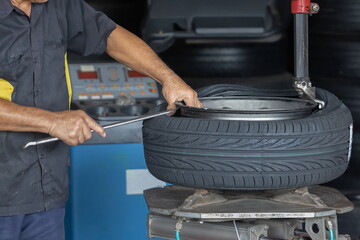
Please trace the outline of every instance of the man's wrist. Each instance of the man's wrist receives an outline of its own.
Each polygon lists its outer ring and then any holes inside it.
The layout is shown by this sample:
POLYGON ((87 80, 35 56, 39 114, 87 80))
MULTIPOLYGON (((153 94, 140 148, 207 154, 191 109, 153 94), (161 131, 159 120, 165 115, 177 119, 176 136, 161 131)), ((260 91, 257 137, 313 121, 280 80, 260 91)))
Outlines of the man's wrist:
POLYGON ((52 135, 53 129, 55 122, 55 116, 54 116, 55 114, 51 112, 48 120, 46 126, 47 124, 46 129, 47 127, 47 133, 50 135, 52 135))
POLYGON ((183 80, 174 72, 170 69, 169 70, 169 71, 165 73, 163 73, 161 79, 159 81, 163 86, 169 84, 176 82, 183 82, 183 80))

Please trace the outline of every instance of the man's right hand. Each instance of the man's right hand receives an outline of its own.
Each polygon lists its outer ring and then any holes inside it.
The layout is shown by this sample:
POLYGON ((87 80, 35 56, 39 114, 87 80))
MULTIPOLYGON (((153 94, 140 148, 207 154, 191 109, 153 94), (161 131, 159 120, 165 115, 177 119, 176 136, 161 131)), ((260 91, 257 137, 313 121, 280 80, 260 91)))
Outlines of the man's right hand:
POLYGON ((97 122, 87 115, 84 111, 76 110, 77 111, 72 111, 52 112, 52 118, 51 125, 48 132, 51 136, 56 137, 63 141, 69 145, 76 145, 81 144, 88 140, 92 137, 91 129, 100 135, 105 138, 106 134, 104 130, 97 122))

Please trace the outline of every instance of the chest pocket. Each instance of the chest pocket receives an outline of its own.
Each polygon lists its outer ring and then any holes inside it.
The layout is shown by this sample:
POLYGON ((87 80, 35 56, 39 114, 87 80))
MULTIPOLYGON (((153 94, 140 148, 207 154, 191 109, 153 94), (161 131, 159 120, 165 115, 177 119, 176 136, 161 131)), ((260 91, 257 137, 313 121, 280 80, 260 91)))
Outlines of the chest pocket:
POLYGON ((25 49, 23 50, 19 50, 10 55, 10 57, 4 57, 0 59, 0 76, 4 75, 9 77, 10 78, 15 79, 17 78, 16 74, 19 69, 24 58, 25 53, 25 49))
POLYGON ((25 49, 17 49, 17 51, 15 51, 9 56, 11 57, 3 57, 0 61, 0 98, 9 101, 13 101, 15 97, 17 81, 16 81, 18 73, 22 68, 22 62, 24 58, 25 53, 25 49))

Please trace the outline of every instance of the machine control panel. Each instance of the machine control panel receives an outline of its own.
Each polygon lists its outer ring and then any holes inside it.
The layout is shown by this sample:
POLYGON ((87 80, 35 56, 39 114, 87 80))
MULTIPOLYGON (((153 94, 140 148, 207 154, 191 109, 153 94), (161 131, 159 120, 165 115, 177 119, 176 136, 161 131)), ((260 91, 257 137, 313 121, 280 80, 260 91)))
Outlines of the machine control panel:
POLYGON ((130 69, 123 64, 114 62, 115 63, 93 63, 73 64, 69 64, 69 68, 73 91, 73 100, 77 101, 96 100, 109 100, 116 99, 120 96, 125 95, 130 96, 136 99, 139 98, 159 98, 159 89, 156 81, 149 77, 130 69))

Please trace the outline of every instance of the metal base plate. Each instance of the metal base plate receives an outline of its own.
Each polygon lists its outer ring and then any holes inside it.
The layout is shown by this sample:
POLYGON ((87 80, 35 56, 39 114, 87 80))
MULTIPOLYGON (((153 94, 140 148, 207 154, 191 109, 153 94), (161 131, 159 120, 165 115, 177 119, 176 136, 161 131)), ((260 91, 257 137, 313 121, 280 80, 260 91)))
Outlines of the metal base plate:
POLYGON ((335 214, 348 212, 353 209, 353 205, 345 196, 335 189, 321 186, 313 186, 305 188, 286 190, 252 191, 234 191, 202 190, 173 186, 162 188, 155 188, 144 191, 144 195, 149 209, 151 213, 160 215, 171 216, 188 219, 195 219, 203 221, 223 221, 245 219, 265 219, 288 218, 310 218, 330 216, 335 214))

